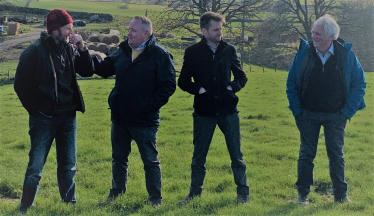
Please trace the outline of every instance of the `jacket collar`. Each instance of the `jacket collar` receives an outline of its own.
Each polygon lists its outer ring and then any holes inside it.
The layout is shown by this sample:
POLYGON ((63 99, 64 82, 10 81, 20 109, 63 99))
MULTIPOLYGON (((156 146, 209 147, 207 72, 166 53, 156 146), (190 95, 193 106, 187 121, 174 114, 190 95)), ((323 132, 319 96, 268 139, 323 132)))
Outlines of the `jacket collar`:
MULTIPOLYGON (((339 39, 333 41, 334 48, 334 52, 339 55, 343 58, 351 51, 352 43, 349 43, 345 41, 341 38, 337 38, 339 39)), ((303 39, 300 39, 299 50, 303 50, 307 51, 307 50, 315 52, 315 48, 312 41, 307 41, 303 39)))
MULTIPOLYGON (((220 41, 216 51, 215 54, 217 56, 222 53, 225 49, 227 45, 227 41, 226 43, 222 38, 221 41, 220 41)), ((198 42, 207 49, 209 49, 213 54, 213 52, 209 46, 207 40, 203 35, 202 38, 200 42, 198 42)))
MULTIPOLYGON (((148 40, 146 42, 144 47, 144 51, 146 51, 150 49, 151 47, 152 46, 156 44, 156 39, 153 33, 148 40)), ((120 43, 119 47, 125 52, 130 50, 130 51, 132 50, 128 43, 128 39, 126 39, 126 40, 120 43)))

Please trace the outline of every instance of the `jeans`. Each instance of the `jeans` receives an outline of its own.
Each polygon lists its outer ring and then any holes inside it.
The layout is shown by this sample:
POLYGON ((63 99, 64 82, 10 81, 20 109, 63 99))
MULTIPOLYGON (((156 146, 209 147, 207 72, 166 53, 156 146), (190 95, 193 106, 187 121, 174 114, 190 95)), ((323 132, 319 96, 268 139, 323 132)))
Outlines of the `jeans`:
POLYGON ((237 193, 240 194, 249 195, 249 187, 247 183, 246 171, 246 167, 241 149, 241 141, 239 119, 239 115, 236 113, 225 116, 208 117, 199 115, 194 112, 193 117, 194 136, 193 140, 194 148, 191 167, 191 178, 190 195, 200 195, 202 192, 206 169, 205 163, 211 141, 217 124, 224 135, 231 160, 231 167, 233 171, 235 184, 237 185, 237 193))
POLYGON ((296 189, 298 190, 299 194, 306 195, 310 193, 310 187, 313 183, 313 170, 314 166, 313 161, 316 156, 318 140, 321 126, 324 126, 324 132, 326 148, 329 161, 329 169, 332 182, 333 193, 336 199, 344 198, 347 194, 347 183, 345 179, 345 163, 343 153, 345 130, 347 119, 341 112, 333 113, 329 113, 313 112, 303 109, 301 113, 295 117, 297 126, 300 132, 300 138, 301 140, 298 163, 298 178, 296 184, 296 189))
POLYGON ((57 177, 60 195, 63 202, 72 203, 76 203, 75 186, 75 182, 73 178, 76 172, 76 139, 77 133, 76 118, 75 112, 68 115, 48 117, 39 114, 36 116, 29 116, 29 133, 31 141, 31 148, 29 154, 29 161, 25 176, 20 208, 28 208, 34 204, 34 200, 37 194, 41 177, 42 170, 45 163, 53 141, 54 139, 56 143, 57 161, 57 177))
POLYGON ((112 182, 112 188, 108 197, 114 198, 121 194, 126 192, 128 172, 128 157, 131 151, 131 144, 134 139, 136 142, 143 162, 145 174, 146 186, 149 196, 149 200, 156 202, 162 201, 161 192, 161 172, 160 163, 158 158, 157 143, 156 145, 158 126, 146 127, 138 127, 121 125, 115 122, 112 122, 111 136, 112 142, 112 173, 113 177, 112 182))

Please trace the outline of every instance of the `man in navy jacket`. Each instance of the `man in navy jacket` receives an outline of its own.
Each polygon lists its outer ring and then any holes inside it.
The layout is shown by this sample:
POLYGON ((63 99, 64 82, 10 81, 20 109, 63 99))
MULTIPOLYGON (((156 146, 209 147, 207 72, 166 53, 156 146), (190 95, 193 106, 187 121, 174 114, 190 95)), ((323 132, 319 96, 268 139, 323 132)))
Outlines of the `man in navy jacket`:
POLYGON ((149 195, 149 200, 152 205, 158 205, 162 203, 161 188, 161 171, 156 142, 157 133, 160 120, 159 109, 168 102, 169 97, 173 94, 176 88, 175 73, 172 56, 167 50, 157 44, 154 36, 152 33, 152 24, 149 18, 142 16, 136 16, 130 23, 128 39, 119 45, 119 50, 114 54, 105 58, 103 61, 95 61, 95 73, 104 77, 108 77, 112 75, 116 75, 116 82, 108 100, 111 111, 112 128, 111 132, 112 142, 112 172, 113 176, 112 183, 112 188, 107 199, 100 204, 105 204, 114 199, 121 194, 125 193, 127 185, 128 167, 128 157, 131 151, 131 143, 134 139, 138 146, 144 165, 146 183, 146 187, 149 195))
POLYGON ((332 181, 334 198, 335 202, 345 202, 349 201, 347 194, 347 183, 345 179, 345 165, 343 153, 344 138, 347 119, 351 119, 356 112, 365 107, 364 98, 366 85, 364 72, 357 58, 351 49, 352 45, 339 38, 339 27, 335 20, 329 15, 324 15, 315 21, 312 32, 312 41, 308 41, 301 40, 300 47, 290 68, 287 83, 287 95, 289 102, 289 107, 295 117, 296 123, 300 133, 301 142, 298 163, 298 178, 296 183, 296 187, 298 191, 298 204, 305 205, 309 204, 307 196, 310 192, 310 187, 313 183, 313 170, 314 166, 313 161, 316 155, 318 139, 321 126, 324 126, 324 132, 326 148, 329 161, 330 176, 332 181))

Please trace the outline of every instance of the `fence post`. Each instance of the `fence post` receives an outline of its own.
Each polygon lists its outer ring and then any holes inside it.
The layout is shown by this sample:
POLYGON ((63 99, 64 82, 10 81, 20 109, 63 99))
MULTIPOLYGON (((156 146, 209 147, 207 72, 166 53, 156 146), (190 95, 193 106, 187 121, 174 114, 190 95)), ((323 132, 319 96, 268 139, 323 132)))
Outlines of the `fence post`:
POLYGON ((251 68, 251 64, 250 67, 250 74, 252 72, 251 68))
POLYGON ((265 71, 264 70, 264 66, 263 69, 263 74, 265 71))
POLYGON ((8 69, 8 80, 10 80, 10 73, 8 69))

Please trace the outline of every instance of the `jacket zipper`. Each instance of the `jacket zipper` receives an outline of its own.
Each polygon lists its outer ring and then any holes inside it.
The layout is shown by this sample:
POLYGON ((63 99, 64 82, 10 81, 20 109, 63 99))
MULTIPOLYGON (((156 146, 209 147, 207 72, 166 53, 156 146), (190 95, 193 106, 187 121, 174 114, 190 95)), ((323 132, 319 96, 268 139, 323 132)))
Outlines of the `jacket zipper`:
POLYGON ((55 70, 53 61, 50 53, 49 52, 49 57, 51 62, 54 78, 55 83, 54 81, 55 90, 56 102, 56 103, 58 102, 58 98, 57 85, 57 76, 55 70))

